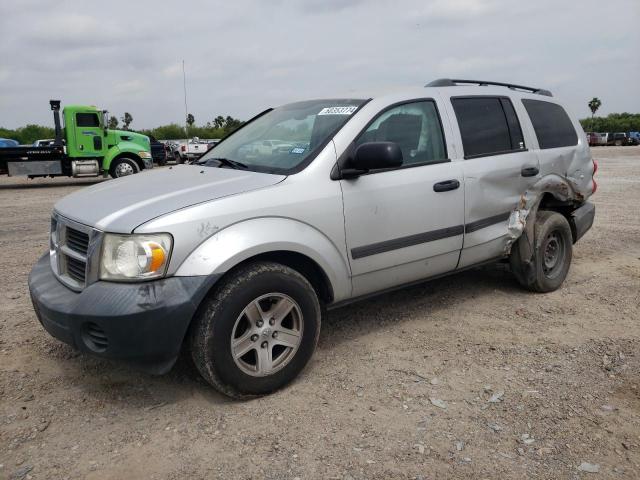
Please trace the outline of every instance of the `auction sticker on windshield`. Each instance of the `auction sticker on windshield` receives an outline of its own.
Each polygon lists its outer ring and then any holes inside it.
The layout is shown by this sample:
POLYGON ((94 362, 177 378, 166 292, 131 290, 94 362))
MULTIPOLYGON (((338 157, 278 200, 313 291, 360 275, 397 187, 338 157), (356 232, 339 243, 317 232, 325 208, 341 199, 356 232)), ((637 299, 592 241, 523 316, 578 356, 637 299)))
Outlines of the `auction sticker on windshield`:
POLYGON ((326 107, 321 110, 317 115, 350 115, 356 111, 358 107, 356 106, 338 106, 334 107, 326 107))

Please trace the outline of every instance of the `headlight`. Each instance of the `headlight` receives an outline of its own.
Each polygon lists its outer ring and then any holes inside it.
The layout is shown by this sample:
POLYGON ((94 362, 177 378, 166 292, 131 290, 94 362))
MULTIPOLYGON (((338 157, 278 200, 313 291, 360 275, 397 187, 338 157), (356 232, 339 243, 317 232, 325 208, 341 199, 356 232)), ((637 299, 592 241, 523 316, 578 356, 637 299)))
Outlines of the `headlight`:
POLYGON ((152 156, 150 152, 145 151, 141 151, 137 154, 141 157, 139 158, 148 159, 152 158, 152 156))
POLYGON ((160 234, 140 234, 126 235, 104 234, 100 268, 100 280, 126 281, 145 280, 163 277, 166 273, 172 246, 172 238, 170 234, 164 233, 160 234))

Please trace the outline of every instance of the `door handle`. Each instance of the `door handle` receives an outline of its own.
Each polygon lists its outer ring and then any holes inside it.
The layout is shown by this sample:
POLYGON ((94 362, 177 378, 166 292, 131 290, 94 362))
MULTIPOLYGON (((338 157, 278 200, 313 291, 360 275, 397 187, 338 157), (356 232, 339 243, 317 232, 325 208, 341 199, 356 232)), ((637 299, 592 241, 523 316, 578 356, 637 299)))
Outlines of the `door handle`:
POLYGON ((434 184, 433 189, 436 192, 442 192, 454 190, 459 188, 460 184, 459 180, 454 179, 450 180, 444 181, 434 184))
POLYGON ((523 167, 521 171, 521 176, 524 177, 532 177, 538 175, 539 171, 540 170, 536 167, 523 167))

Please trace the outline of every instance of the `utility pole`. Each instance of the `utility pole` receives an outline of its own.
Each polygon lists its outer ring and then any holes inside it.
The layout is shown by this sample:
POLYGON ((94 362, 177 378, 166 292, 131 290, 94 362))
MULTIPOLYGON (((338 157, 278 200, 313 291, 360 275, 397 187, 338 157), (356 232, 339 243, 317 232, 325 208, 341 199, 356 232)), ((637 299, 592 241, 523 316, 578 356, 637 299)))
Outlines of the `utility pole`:
POLYGON ((185 64, 184 59, 182 60, 183 78, 184 102, 185 108, 185 112, 184 116, 185 122, 185 130, 187 140, 189 138, 188 129, 187 117, 188 115, 187 96, 186 81, 185 64))

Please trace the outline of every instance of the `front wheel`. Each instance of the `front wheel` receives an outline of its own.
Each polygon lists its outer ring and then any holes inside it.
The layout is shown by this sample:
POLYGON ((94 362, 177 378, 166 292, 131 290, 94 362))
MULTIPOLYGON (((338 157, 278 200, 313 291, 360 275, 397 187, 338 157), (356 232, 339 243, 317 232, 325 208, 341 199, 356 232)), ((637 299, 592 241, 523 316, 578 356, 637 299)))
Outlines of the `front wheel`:
POLYGON ((298 375, 311 358, 318 339, 321 321, 321 308, 315 291, 306 278, 296 271, 284 265, 268 262, 258 262, 246 266, 231 275, 200 308, 191 330, 190 341, 192 357, 199 372, 211 385, 222 393, 234 398, 239 398, 267 394, 285 386, 298 375))
POLYGON ((109 172, 113 178, 118 178, 138 173, 140 169, 137 163, 132 159, 123 157, 117 159, 112 162, 109 172))
MULTIPOLYGON (((511 269, 519 283, 524 287, 534 292, 550 292, 559 288, 567 276, 572 258, 572 248, 573 240, 570 225, 564 216, 556 212, 541 210, 537 215, 534 226, 534 251, 530 262, 525 262, 521 257, 518 243, 514 244, 510 258, 511 269)), ((518 242, 526 241, 525 237, 521 237, 518 242)))

